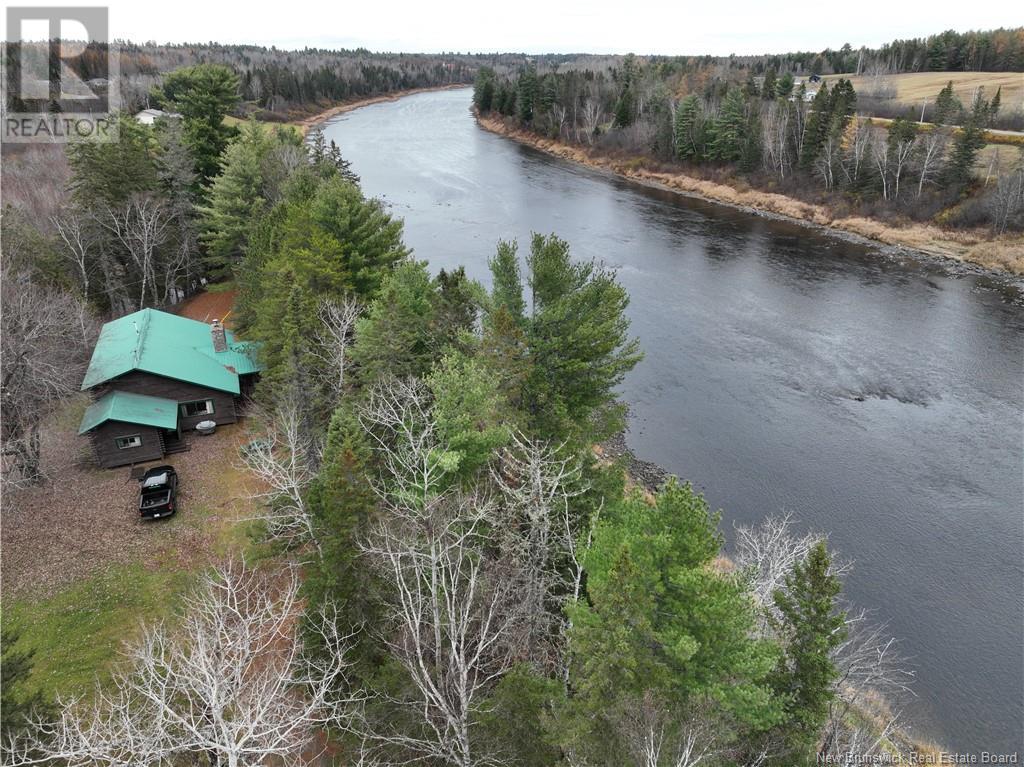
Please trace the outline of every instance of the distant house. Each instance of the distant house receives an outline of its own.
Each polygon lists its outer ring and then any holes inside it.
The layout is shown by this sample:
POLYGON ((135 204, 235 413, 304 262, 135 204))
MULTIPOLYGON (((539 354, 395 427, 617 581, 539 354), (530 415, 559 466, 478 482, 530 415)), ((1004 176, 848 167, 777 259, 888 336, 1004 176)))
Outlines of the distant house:
POLYGON ((98 464, 107 468, 157 459, 188 448, 181 435, 207 419, 219 424, 236 422, 241 397, 250 393, 260 370, 254 345, 236 341, 217 319, 209 324, 152 309, 145 309, 104 324, 80 389, 93 393, 94 401, 83 417, 78 434, 88 435, 98 464))
POLYGON ((180 118, 181 114, 170 112, 166 112, 162 110, 149 108, 139 111, 134 117, 137 122, 148 125, 153 125, 156 120, 162 118, 180 118))

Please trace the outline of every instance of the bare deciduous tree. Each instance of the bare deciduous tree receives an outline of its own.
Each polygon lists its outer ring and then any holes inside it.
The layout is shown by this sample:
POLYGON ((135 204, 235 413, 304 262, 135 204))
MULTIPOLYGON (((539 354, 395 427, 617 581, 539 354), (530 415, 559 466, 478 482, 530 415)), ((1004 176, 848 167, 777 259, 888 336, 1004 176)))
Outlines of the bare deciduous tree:
POLYGON ((98 257, 96 250, 98 245, 94 228, 82 213, 72 208, 65 208, 59 216, 52 216, 51 222, 64 246, 62 253, 71 263, 81 283, 83 300, 89 300, 90 278, 96 266, 98 257))
POLYGON ((102 224, 121 244, 134 262, 140 276, 138 308, 143 308, 148 287, 153 304, 160 303, 157 280, 157 251, 168 239, 171 233, 172 216, 165 202, 152 195, 136 194, 121 208, 115 209, 107 208, 106 215, 101 218, 102 224))
POLYGON ((65 292, 38 286, 27 275, 13 272, 5 265, 0 275, 0 301, 4 310, 0 314, 0 360, 3 364, 0 382, 0 416, 2 420, 2 440, 6 480, 33 483, 42 481, 40 428, 43 420, 54 408, 78 390, 97 330, 97 324, 84 302, 65 292))
POLYGON ((347 296, 342 300, 324 299, 318 307, 318 314, 321 324, 318 328, 313 352, 325 366, 323 376, 324 382, 331 393, 335 402, 340 401, 345 389, 345 372, 348 350, 353 342, 354 325, 361 315, 363 308, 359 301, 351 296, 347 296))
POLYGON ((810 551, 823 537, 819 534, 808 532, 798 536, 793 530, 793 518, 790 513, 768 516, 758 527, 737 526, 734 560, 737 566, 746 576, 751 593, 768 615, 777 615, 773 597, 776 591, 784 587, 786 577, 792 573, 795 564, 804 560, 810 551))
POLYGON ((391 377, 374 384, 365 403, 360 406, 357 415, 379 455, 384 476, 375 485, 375 490, 385 503, 401 508, 416 503, 423 504, 440 492, 451 472, 451 466, 445 461, 446 449, 436 428, 431 411, 431 395, 425 384, 414 378, 399 379, 391 377))
POLYGON ((511 558, 522 578, 516 589, 525 620, 518 626, 522 651, 535 663, 567 673, 564 643, 568 623, 563 609, 566 602, 579 599, 584 569, 577 555, 577 541, 581 533, 570 514, 570 499, 583 493, 587 489, 581 479, 582 467, 578 458, 568 453, 564 444, 556 447, 515 432, 510 446, 502 451, 491 472, 492 480, 502 494, 507 517, 501 526, 503 533, 502 550, 511 558))
POLYGON ((284 396, 269 410, 257 415, 257 419, 264 425, 265 433, 242 448, 241 455, 244 464, 268 489, 254 496, 263 501, 264 511, 256 517, 267 523, 269 536, 289 544, 297 544, 309 541, 319 548, 305 496, 306 492, 316 473, 314 464, 308 459, 311 454, 319 452, 319 448, 303 428, 301 408, 294 396, 284 396))
POLYGON ((184 603, 180 627, 173 629, 163 624, 144 628, 141 639, 127 648, 127 664, 116 671, 109 693, 98 687, 95 703, 87 707, 80 701, 63 702, 58 720, 38 723, 27 739, 9 744, 9 765, 43 764, 57 758, 74 767, 89 765, 149 767, 205 758, 209 764, 236 767, 262 765, 275 758, 290 765, 307 764, 316 729, 345 722, 361 701, 360 693, 345 693, 347 638, 339 633, 333 615, 306 622, 326 651, 311 657, 303 654, 304 641, 296 629, 301 611, 298 574, 293 568, 275 579, 236 563, 217 568, 184 603))
POLYGON ((785 178, 792 162, 788 143, 790 111, 789 104, 776 101, 771 101, 762 111, 762 152, 766 168, 775 173, 781 178, 785 178))
POLYGON ((695 767, 713 759, 715 738, 713 726, 697 713, 681 717, 648 692, 639 701, 631 702, 615 719, 619 731, 631 753, 637 767, 695 767))
POLYGON ((460 767, 501 763, 483 753, 470 732, 484 695, 511 666, 514 657, 510 640, 522 615, 516 610, 515 577, 503 562, 490 556, 493 543, 489 530, 495 519, 495 504, 476 492, 452 491, 404 506, 395 505, 378 521, 360 548, 379 574, 388 594, 385 620, 379 630, 379 638, 405 670, 416 692, 413 698, 392 701, 415 712, 423 727, 410 733, 384 723, 366 734, 372 741, 407 752, 411 759, 432 759, 460 767))
POLYGON ((918 197, 922 195, 925 184, 930 183, 936 179, 943 164, 948 137, 947 132, 939 127, 935 127, 921 137, 921 146, 919 170, 919 180, 917 192, 918 197))

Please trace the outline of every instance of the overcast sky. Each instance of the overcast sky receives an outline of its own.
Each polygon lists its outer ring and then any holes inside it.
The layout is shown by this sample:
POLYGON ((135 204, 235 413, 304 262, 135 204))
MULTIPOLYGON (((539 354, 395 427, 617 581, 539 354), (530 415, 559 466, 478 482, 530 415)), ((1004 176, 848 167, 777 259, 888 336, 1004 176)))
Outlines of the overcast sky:
MULTIPOLYGON (((837 48, 844 44, 875 46, 895 38, 918 37, 948 29, 983 29, 1024 24, 1024 4, 1010 0, 988 0, 974 3, 961 0, 859 0, 855 2, 804 2, 789 4, 740 0, 568 0, 516 0, 439 2, 435 0, 313 0, 222 2, 215 0, 115 0, 109 4, 113 36, 134 41, 249 43, 286 48, 319 47, 364 47, 377 51, 435 52, 439 51, 586 52, 720 55, 837 48)), ((99 3, 62 0, 58 5, 95 5, 99 3)))

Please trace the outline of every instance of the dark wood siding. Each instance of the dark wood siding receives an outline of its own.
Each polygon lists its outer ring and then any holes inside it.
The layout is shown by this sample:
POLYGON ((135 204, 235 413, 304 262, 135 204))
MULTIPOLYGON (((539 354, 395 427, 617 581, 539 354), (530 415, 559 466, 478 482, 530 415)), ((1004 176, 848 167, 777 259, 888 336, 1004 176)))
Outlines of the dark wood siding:
POLYGON ((161 459, 164 455, 164 446, 162 430, 152 427, 116 421, 107 421, 94 429, 90 434, 93 450, 98 464, 102 467, 109 468, 161 459), (139 435, 142 443, 139 447, 122 449, 117 446, 117 438, 139 435))
POLYGON ((182 403, 209 399, 214 403, 214 414, 187 417, 179 413, 179 428, 184 432, 190 431, 201 421, 211 419, 220 424, 237 422, 237 414, 234 394, 202 387, 194 384, 163 377, 140 371, 133 371, 118 378, 113 379, 94 389, 93 394, 97 398, 109 390, 117 390, 170 399, 182 403))

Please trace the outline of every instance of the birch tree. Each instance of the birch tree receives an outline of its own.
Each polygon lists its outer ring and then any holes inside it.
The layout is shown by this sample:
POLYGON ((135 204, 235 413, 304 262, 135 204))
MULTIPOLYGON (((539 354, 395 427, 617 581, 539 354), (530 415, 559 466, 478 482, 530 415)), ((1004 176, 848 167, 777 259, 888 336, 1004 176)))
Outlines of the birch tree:
POLYGON ((324 365, 324 370, 321 376, 332 396, 334 402, 339 402, 345 390, 345 374, 348 351, 352 343, 356 320, 361 316, 363 307, 353 296, 347 296, 340 301, 325 298, 318 306, 318 315, 321 323, 317 329, 314 353, 324 365))
POLYGON ((518 610, 515 590, 518 579, 505 563, 489 555, 494 543, 490 531, 495 519, 495 504, 478 492, 451 491, 419 503, 393 507, 379 520, 360 547, 386 587, 385 622, 375 629, 380 640, 405 671, 414 690, 411 696, 392 699, 392 703, 412 711, 420 726, 406 730, 391 723, 380 723, 366 735, 385 749, 397 749, 409 755, 407 761, 426 759, 461 767, 501 763, 482 751, 473 738, 473 725, 485 695, 514 661, 512 638, 522 617, 518 610))
POLYGON ((263 509, 255 518, 267 522, 269 537, 292 545, 311 542, 319 549, 305 493, 316 475, 316 464, 309 456, 319 453, 320 447, 303 427, 303 411, 294 395, 285 395, 271 409, 264 412, 259 420, 266 426, 263 435, 244 446, 241 451, 242 462, 266 488, 253 496, 263 503, 263 509))
POLYGON ((937 127, 922 136, 917 194, 918 199, 922 195, 925 184, 934 182, 944 165, 946 149, 948 142, 948 135, 937 127))
POLYGON ((120 242, 134 263, 139 275, 139 290, 138 309, 143 308, 148 288, 153 305, 160 302, 156 277, 158 250, 170 238, 172 218, 165 203, 154 196, 146 194, 136 194, 131 197, 123 207, 107 208, 106 215, 101 218, 102 225, 120 242))
POLYGON ((520 645, 528 658, 539 666, 567 672, 564 656, 564 644, 568 623, 563 607, 580 598, 584 570, 577 554, 577 541, 581 534, 570 510, 570 500, 586 491, 579 458, 570 454, 564 444, 553 446, 546 442, 533 440, 515 432, 510 446, 501 452, 491 471, 492 480, 501 494, 506 517, 501 526, 503 533, 502 549, 514 561, 522 579, 517 588, 517 597, 521 603, 524 619, 518 628, 520 645))
POLYGON ((201 760, 223 767, 254 767, 274 758, 292 766, 310 764, 317 755, 312 746, 318 729, 347 722, 362 700, 360 693, 338 693, 346 687, 348 638, 339 633, 332 615, 326 614, 306 623, 327 651, 314 657, 306 656, 296 628, 301 610, 298 575, 294 568, 274 577, 239 564, 227 564, 204 576, 198 589, 184 601, 178 628, 164 623, 144 627, 140 639, 126 647, 125 663, 115 671, 110 687, 97 687, 94 704, 76 700, 62 702, 57 720, 37 723, 33 735, 9 745, 8 765, 28 765, 60 760, 70 766, 144 767, 201 760))
POLYGON ((36 285, 27 274, 15 272, 5 264, 0 275, 0 359, 2 366, 0 377, 0 414, 5 480, 35 484, 43 481, 41 430, 44 419, 59 405, 77 392, 98 329, 96 321, 83 301, 65 292, 36 285))

